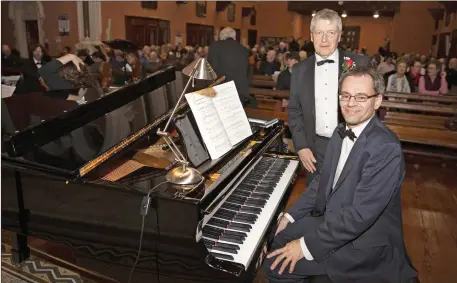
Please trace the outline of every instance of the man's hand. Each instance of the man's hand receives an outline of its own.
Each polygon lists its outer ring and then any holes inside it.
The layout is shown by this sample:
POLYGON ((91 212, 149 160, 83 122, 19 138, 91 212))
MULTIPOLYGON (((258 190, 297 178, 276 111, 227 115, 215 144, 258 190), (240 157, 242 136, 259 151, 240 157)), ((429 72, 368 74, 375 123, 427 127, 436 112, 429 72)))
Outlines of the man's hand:
POLYGON ((277 256, 276 260, 273 263, 269 269, 274 270, 279 263, 284 259, 281 267, 278 273, 281 275, 290 262, 289 273, 293 273, 295 266, 298 261, 304 257, 302 249, 300 243, 300 239, 297 239, 290 242, 283 247, 274 251, 267 256, 267 258, 271 258, 277 256))
POLYGON ((288 218, 287 218, 284 216, 282 216, 279 221, 278 224, 277 230, 276 231, 275 236, 286 228, 289 222, 288 218))
POLYGON ((309 148, 305 148, 298 151, 298 154, 301 161, 305 167, 308 172, 313 173, 316 171, 316 168, 314 164, 315 163, 317 162, 312 152, 309 148))

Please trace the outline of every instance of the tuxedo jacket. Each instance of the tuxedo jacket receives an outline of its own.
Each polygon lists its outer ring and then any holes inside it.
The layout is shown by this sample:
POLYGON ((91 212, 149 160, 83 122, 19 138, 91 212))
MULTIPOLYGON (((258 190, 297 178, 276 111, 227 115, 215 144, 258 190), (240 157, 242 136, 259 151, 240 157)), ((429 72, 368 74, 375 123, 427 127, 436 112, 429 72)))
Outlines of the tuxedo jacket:
POLYGON ((332 188, 343 140, 338 133, 338 127, 345 127, 344 123, 340 124, 334 132, 329 142, 321 174, 314 179, 307 190, 293 205, 288 212, 302 226, 296 228, 301 230, 306 245, 315 261, 325 265, 328 276, 335 282, 386 282, 397 283, 406 282, 417 275, 407 255, 403 239, 401 201, 401 188, 405 174, 404 160, 400 143, 397 138, 375 115, 356 140, 338 179, 334 187, 332 188))
MULTIPOLYGON (((44 91, 44 90, 39 80, 40 76, 39 74, 39 70, 32 57, 24 60, 23 64, 21 67, 22 78, 18 82, 16 86, 15 94, 22 94, 27 93, 40 92, 44 91)), ((42 67, 50 61, 46 56, 43 56, 41 63, 42 63, 42 67)))
MULTIPOLYGON (((315 90, 315 71, 316 55, 310 57, 294 65, 291 78, 289 104, 288 113, 289 127, 292 134, 294 148, 296 152, 304 148, 309 148, 314 152, 314 147, 316 136, 315 92, 319 90, 315 90)), ((339 72, 338 77, 340 77, 343 71, 342 67, 344 63, 344 57, 349 57, 354 61, 356 66, 369 66, 369 57, 339 50, 339 63, 339 72)), ((340 106, 334 111, 338 111, 339 122, 343 122, 344 120, 340 111, 340 106)), ((338 96, 337 92, 334 96, 338 96)))

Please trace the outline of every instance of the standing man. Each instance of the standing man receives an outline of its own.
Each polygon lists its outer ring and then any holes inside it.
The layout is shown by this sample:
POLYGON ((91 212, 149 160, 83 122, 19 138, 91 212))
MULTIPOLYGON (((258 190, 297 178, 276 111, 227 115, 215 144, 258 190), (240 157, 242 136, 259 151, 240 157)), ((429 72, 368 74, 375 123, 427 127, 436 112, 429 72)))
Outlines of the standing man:
POLYGON ((334 10, 325 9, 316 13, 311 22, 311 39, 314 45, 315 54, 295 65, 292 72, 289 108, 289 125, 292 135, 295 150, 308 173, 307 180, 307 186, 319 171, 322 165, 328 141, 337 125, 343 121, 338 103, 338 77, 349 68, 351 63, 356 66, 366 66, 370 63, 368 57, 346 52, 337 48, 342 32, 342 20, 334 10))
POLYGON ((341 76, 339 102, 346 123, 342 123, 334 130, 328 146, 321 176, 316 176, 306 191, 280 219, 270 253, 264 263, 264 269, 270 283, 282 283, 303 282, 311 276, 327 277, 325 282, 352 283, 398 283, 415 282, 417 273, 412 266, 404 245, 402 225, 401 188, 405 174, 405 167, 400 141, 374 114, 381 105, 385 87, 383 77, 373 69, 365 67, 356 67, 341 76))
POLYGON ((217 75, 221 76, 226 75, 226 81, 234 80, 239 96, 241 102, 245 108, 256 108, 257 104, 255 98, 249 94, 249 88, 252 78, 249 63, 249 50, 236 41, 236 31, 229 27, 227 27, 220 31, 220 40, 215 42, 209 47, 208 58, 209 63, 216 73, 217 75))

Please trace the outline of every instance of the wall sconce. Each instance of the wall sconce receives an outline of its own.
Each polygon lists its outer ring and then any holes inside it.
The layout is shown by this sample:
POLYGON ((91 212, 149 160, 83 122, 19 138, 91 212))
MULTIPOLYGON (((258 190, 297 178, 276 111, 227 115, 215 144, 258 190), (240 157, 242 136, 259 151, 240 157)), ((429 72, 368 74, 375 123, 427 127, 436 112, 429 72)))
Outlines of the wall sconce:
POLYGON ((378 12, 376 11, 373 15, 373 17, 376 19, 380 17, 378 16, 380 16, 378 12))

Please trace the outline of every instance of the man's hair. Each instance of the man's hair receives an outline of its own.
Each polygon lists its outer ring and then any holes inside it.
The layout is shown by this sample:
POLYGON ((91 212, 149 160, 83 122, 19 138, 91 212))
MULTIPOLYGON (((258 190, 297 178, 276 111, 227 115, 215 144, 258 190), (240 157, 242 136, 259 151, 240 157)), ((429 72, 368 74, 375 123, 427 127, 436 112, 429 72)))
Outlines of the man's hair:
POLYGON ((300 57, 298 52, 294 51, 293 51, 289 53, 289 59, 294 59, 298 61, 300 61, 300 57))
POLYGON ((333 22, 333 21, 337 23, 338 31, 338 32, 342 32, 342 22, 341 18, 338 14, 338 13, 332 10, 328 9, 325 9, 318 11, 311 20, 310 29, 311 32, 314 32, 315 26, 318 20, 328 20, 333 22))
POLYGON ((220 32, 219 36, 221 40, 224 40, 228 38, 231 38, 236 40, 236 32, 233 28, 229 27, 227 27, 220 31, 220 32))
POLYGON ((339 91, 340 89, 341 91, 344 80, 349 77, 358 77, 367 76, 371 77, 375 94, 379 94, 383 95, 385 91, 385 85, 383 76, 377 71, 374 69, 370 67, 354 67, 346 72, 340 77, 339 82, 339 91))

